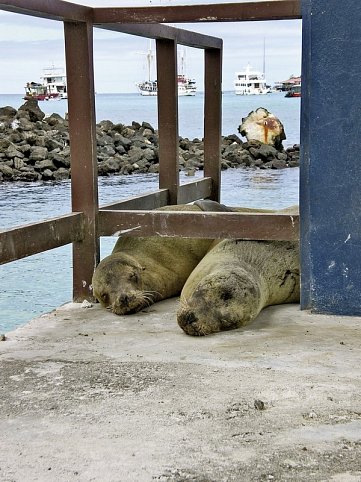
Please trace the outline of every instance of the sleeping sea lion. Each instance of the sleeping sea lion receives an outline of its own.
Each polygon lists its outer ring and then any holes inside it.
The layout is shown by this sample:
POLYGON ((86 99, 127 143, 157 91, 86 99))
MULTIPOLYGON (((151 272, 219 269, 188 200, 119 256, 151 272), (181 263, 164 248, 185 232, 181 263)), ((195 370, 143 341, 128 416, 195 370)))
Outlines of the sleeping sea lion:
POLYGON ((181 292, 180 305, 177 315, 178 324, 187 334, 201 336, 225 330, 235 329, 252 322, 264 307, 276 304, 298 302, 300 286, 299 275, 299 243, 286 241, 260 241, 230 240, 226 239, 220 242, 207 253, 190 275, 181 292))

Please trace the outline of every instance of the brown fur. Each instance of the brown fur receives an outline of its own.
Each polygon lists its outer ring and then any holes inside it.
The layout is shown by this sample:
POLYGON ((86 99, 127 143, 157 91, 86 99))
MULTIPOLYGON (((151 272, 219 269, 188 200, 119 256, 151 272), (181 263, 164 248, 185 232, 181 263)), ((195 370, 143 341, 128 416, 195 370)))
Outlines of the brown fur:
MULTIPOLYGON (((251 241, 226 239, 212 244, 208 253, 192 272, 182 290, 180 308, 177 314, 177 320, 180 327, 189 335, 207 335, 221 331, 238 328, 252 322, 264 307, 284 303, 295 303, 299 301, 300 291, 299 266, 299 243, 286 241, 251 241)), ((276 212, 294 215, 298 214, 298 205, 282 209, 276 212)), ((243 208, 234 208, 238 210, 243 208)))
POLYGON ((299 302, 299 243, 282 241, 259 241, 223 240, 211 249, 190 275, 182 290, 180 308, 177 314, 177 321, 181 328, 189 335, 205 335, 225 330, 235 329, 252 322, 263 308, 270 305, 295 302, 299 302))
MULTIPOLYGON (((166 237, 132 237, 122 236, 118 240, 113 250, 112 254, 102 260, 94 272, 92 283, 94 295, 101 304, 116 314, 121 315, 136 312, 156 302, 179 294, 188 276, 206 253, 213 240, 205 239, 166 237)), ((158 210, 200 211, 200 207, 189 205, 165 206, 158 210)))

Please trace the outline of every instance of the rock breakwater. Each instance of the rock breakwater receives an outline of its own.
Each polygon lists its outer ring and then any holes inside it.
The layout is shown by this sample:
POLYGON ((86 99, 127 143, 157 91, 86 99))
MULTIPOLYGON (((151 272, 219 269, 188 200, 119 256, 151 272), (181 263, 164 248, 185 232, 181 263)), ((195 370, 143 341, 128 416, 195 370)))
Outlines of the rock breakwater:
MULTIPOLYGON (((0 108, 0 182, 21 181, 59 181, 71 178, 70 145, 67 116, 64 118, 55 113, 46 117, 39 107, 37 101, 27 101, 18 110, 8 106, 0 108)), ((99 176, 126 175, 137 173, 157 173, 159 169, 158 136, 157 131, 147 122, 138 123, 134 121, 129 125, 103 120, 96 125, 98 172, 99 176)), ((237 168, 281 169, 299 166, 299 145, 284 149, 278 149, 258 141, 243 142, 237 134, 222 137, 221 153, 222 157, 222 169, 237 168)), ((192 140, 179 137, 179 168, 191 175, 197 170, 203 170, 204 141, 196 138, 192 140)))

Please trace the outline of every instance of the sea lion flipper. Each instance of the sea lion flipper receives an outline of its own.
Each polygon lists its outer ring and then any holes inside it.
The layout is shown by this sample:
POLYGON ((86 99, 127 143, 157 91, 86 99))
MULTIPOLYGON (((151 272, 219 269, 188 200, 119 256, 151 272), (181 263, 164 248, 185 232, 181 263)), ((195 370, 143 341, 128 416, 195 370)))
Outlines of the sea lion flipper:
POLYGON ((212 200, 206 199, 202 200, 198 200, 194 202, 194 205, 198 206, 202 211, 211 212, 234 212, 235 210, 234 208, 224 205, 212 200))

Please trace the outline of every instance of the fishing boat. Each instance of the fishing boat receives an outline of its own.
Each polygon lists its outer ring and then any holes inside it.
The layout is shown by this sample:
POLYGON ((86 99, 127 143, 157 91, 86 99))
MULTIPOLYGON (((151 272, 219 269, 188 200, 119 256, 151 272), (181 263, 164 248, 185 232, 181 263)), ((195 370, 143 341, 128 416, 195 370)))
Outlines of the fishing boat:
POLYGON ((288 91, 286 92, 285 97, 290 98, 297 97, 301 97, 301 84, 296 84, 291 87, 290 87, 288 91))
POLYGON ((28 82, 25 87, 25 93, 24 100, 35 99, 39 101, 50 100, 56 100, 67 99, 67 94, 66 75, 63 69, 52 66, 43 70, 43 75, 40 77, 41 83, 33 82, 28 82))
MULTIPOLYGON (((181 65, 180 72, 177 76, 178 96, 195 96, 197 88, 196 81, 185 74, 185 54, 182 50, 181 57, 181 65)), ((147 54, 146 53, 148 72, 148 80, 143 81, 136 84, 139 93, 143 96, 157 96, 158 92, 158 87, 157 80, 152 80, 152 66, 154 58, 153 52, 150 45, 147 54)))
POLYGON ((269 93, 269 88, 267 87, 264 73, 257 71, 253 71, 249 63, 244 71, 235 72, 234 89, 236 95, 261 95, 269 93))

